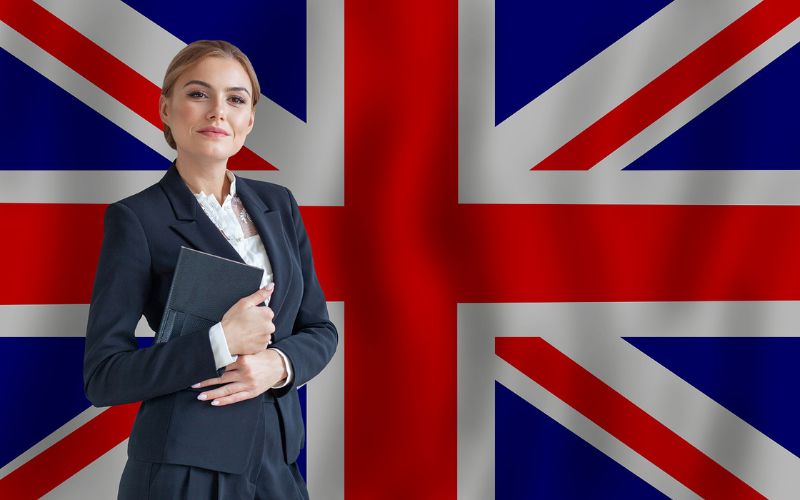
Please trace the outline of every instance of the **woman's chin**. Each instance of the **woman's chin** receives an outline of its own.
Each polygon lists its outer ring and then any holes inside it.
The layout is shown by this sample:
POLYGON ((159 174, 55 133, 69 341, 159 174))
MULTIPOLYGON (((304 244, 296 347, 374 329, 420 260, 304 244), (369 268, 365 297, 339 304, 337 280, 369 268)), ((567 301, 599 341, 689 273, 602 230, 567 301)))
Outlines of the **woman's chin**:
POLYGON ((227 161, 232 156, 236 154, 241 148, 236 149, 226 148, 199 148, 191 152, 192 156, 205 161, 212 162, 227 161))

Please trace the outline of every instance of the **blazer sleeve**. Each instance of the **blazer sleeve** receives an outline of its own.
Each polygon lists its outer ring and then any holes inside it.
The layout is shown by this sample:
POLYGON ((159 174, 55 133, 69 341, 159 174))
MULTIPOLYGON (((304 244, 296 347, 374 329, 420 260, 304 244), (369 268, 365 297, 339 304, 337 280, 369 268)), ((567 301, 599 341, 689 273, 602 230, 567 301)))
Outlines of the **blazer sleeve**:
POLYGON ((293 371, 293 378, 289 384, 273 391, 278 396, 288 393, 293 387, 298 387, 306 383, 319 373, 332 358, 338 343, 338 333, 336 327, 329 319, 326 301, 315 271, 309 239, 296 201, 291 192, 287 189, 291 206, 291 214, 298 245, 303 284, 303 294, 291 335, 270 345, 281 350, 290 360, 293 371))
POLYGON ((197 382, 217 376, 213 354, 208 336, 189 334, 139 350, 135 335, 135 330, 150 295, 151 285, 150 251, 144 228, 135 213, 121 201, 107 206, 104 219, 104 235, 96 273, 87 325, 84 359, 84 387, 87 398, 97 407, 129 403, 152 398, 185 389, 197 382))

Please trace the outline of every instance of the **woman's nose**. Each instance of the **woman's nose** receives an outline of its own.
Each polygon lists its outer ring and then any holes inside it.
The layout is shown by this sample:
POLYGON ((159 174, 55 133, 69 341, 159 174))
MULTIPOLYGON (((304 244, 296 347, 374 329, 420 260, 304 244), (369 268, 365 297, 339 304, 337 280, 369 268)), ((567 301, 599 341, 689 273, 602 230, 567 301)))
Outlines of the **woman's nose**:
POLYGON ((207 118, 210 119, 224 119, 224 107, 222 102, 215 101, 211 106, 208 113, 207 118))

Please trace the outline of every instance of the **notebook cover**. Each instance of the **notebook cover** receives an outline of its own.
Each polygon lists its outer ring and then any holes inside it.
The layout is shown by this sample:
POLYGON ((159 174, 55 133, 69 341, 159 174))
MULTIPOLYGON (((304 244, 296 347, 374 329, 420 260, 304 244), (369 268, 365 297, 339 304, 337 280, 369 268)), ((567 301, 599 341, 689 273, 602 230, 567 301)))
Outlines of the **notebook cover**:
POLYGON ((260 268, 182 246, 159 329, 155 338, 155 343, 166 342, 175 337, 209 328, 221 320, 226 311, 243 297, 250 295, 259 289, 264 270, 260 268))

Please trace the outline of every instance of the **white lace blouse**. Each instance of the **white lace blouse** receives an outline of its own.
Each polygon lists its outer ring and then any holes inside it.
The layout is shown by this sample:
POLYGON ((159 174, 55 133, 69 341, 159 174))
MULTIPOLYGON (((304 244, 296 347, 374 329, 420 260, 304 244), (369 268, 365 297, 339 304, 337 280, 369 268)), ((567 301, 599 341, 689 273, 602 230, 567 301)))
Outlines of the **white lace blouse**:
MULTIPOLYGON (((264 270, 260 286, 264 287, 273 281, 273 273, 268 254, 253 222, 236 193, 236 178, 230 170, 226 170, 226 175, 230 181, 230 190, 221 206, 213 194, 199 193, 193 194, 204 211, 246 263, 264 270)), ((221 323, 217 323, 209 329, 209 335, 217 369, 227 365, 235 361, 237 357, 230 354, 224 334, 221 323)), ((280 382, 274 387, 279 388, 289 384, 292 378, 291 365, 285 354, 277 348, 272 348, 280 355, 284 362, 288 375, 285 382, 280 382)), ((270 303, 268 298, 265 304, 270 303)))

